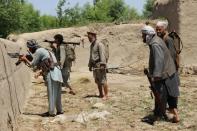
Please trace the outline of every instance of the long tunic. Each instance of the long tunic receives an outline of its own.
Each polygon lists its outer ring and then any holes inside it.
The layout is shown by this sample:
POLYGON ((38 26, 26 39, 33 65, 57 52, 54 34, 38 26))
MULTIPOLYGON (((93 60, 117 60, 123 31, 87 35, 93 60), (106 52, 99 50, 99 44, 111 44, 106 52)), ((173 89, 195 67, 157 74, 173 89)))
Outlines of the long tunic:
MULTIPOLYGON (((176 75, 174 75, 176 72, 176 70, 174 62, 171 56, 170 52, 162 39, 157 36, 154 36, 151 41, 149 45, 150 49, 149 66, 150 75, 153 77, 158 77, 162 79, 163 80, 165 80, 165 85, 166 83, 167 90, 170 96, 174 96, 175 97, 179 96, 178 82, 177 81, 176 75)), ((158 89, 161 87, 156 87, 154 88, 158 89)))
POLYGON ((92 43, 90 47, 90 53, 89 62, 88 66, 91 67, 95 67, 95 64, 99 63, 106 64, 105 49, 104 45, 103 44, 96 41, 92 43))
POLYGON ((66 87, 70 87, 69 81, 68 81, 70 77, 70 73, 72 64, 72 61, 69 61, 66 54, 66 48, 70 45, 65 45, 61 44, 61 45, 57 47, 58 48, 53 50, 53 51, 57 59, 58 63, 61 63, 61 69, 63 80, 63 84, 62 86, 66 87))
MULTIPOLYGON (((166 45, 169 50, 175 64, 176 64, 176 50, 174 44, 174 40, 170 37, 168 35, 164 37, 164 42, 165 40, 166 45)), ((180 80, 179 76, 178 71, 174 74, 177 76, 175 76, 177 79, 178 84, 180 85, 180 80)))

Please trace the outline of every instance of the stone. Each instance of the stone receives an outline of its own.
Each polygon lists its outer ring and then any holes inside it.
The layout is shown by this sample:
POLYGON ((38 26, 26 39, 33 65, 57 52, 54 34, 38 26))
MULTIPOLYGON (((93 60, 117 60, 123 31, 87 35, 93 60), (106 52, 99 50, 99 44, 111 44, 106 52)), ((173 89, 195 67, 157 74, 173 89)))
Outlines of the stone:
POLYGON ((97 103, 93 105, 92 108, 95 109, 102 109, 106 106, 102 103, 97 103))

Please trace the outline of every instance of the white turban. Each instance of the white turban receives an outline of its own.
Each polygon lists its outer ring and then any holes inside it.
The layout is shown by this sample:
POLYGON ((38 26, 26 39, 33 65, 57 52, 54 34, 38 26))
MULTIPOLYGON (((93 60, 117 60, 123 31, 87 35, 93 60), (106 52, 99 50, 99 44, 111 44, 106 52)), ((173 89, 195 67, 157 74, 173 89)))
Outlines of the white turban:
POLYGON ((151 41, 153 37, 156 33, 153 27, 149 26, 150 25, 145 25, 141 30, 142 33, 145 34, 146 34, 146 43, 149 44, 150 44, 151 41))
POLYGON ((156 26, 160 27, 164 27, 164 29, 167 29, 168 25, 168 22, 166 21, 158 21, 156 25, 156 26))
POLYGON ((149 26, 150 25, 145 25, 141 30, 141 32, 147 35, 152 35, 156 34, 156 33, 153 27, 149 26))

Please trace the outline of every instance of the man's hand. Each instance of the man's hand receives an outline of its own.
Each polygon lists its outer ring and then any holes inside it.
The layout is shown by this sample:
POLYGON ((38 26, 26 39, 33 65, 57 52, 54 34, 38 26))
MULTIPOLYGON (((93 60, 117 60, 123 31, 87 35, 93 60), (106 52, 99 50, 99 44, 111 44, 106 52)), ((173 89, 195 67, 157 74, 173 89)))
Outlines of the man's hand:
POLYGON ((153 80, 155 82, 162 80, 161 79, 161 77, 154 77, 153 80))
POLYGON ((91 72, 92 71, 92 67, 89 67, 89 71, 91 72))
POLYGON ((24 55, 20 57, 19 60, 22 61, 27 62, 27 60, 26 55, 24 55))
POLYGON ((100 68, 102 70, 106 69, 105 68, 105 65, 101 65, 100 68))
POLYGON ((57 44, 56 43, 52 43, 51 45, 50 43, 50 47, 56 49, 57 49, 57 44))
POLYGON ((35 73, 34 78, 36 79, 40 76, 42 75, 42 70, 39 70, 39 71, 35 73))

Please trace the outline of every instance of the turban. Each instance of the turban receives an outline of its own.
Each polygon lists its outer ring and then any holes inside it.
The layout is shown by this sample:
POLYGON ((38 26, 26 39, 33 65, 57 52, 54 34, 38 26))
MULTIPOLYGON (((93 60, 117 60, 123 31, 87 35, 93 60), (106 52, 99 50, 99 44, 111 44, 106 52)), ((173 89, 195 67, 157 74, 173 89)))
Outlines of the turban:
POLYGON ((150 25, 145 25, 141 30, 142 33, 145 34, 146 34, 146 43, 149 44, 150 44, 151 41, 153 37, 156 33, 153 27, 149 26, 150 25))
POLYGON ((155 35, 156 33, 153 27, 149 26, 150 25, 145 25, 141 30, 141 32, 147 35, 155 35))
POLYGON ((38 46, 37 42, 35 41, 37 40, 31 39, 33 40, 28 40, 27 43, 27 47, 30 48, 37 48, 38 46))

